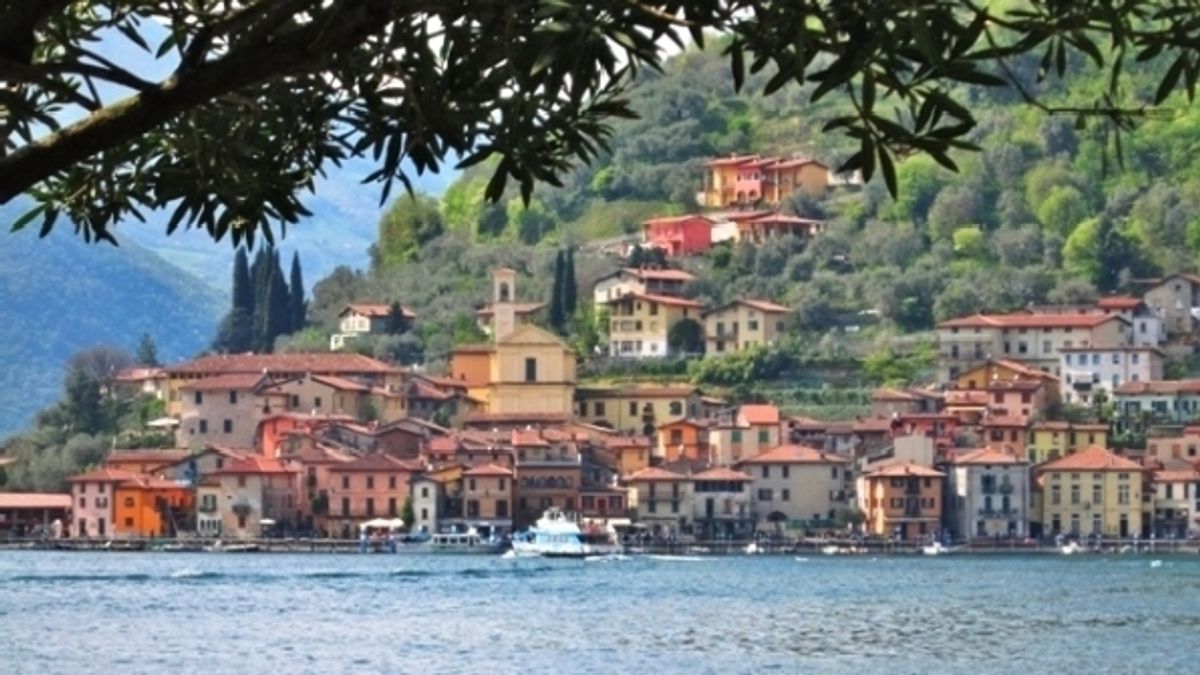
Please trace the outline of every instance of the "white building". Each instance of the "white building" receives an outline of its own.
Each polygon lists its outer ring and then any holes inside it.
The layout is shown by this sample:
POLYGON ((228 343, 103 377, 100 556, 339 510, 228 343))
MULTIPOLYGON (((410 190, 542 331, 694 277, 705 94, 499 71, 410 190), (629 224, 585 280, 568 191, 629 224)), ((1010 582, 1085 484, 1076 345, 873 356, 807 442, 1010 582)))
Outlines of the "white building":
POLYGON ((1137 347, 1088 347, 1060 348, 1061 370, 1061 396, 1062 402, 1089 405, 1098 391, 1103 391, 1108 401, 1112 401, 1115 390, 1124 383, 1157 381, 1163 379, 1164 353, 1154 347, 1141 346, 1137 347))
POLYGON ((1165 538, 1185 538, 1200 535, 1200 523, 1196 522, 1197 504, 1200 499, 1200 473, 1194 468, 1157 470, 1153 475, 1155 493, 1153 526, 1155 536, 1165 538))
POLYGON ((593 288, 593 298, 596 305, 606 304, 632 293, 679 297, 682 293, 685 285, 696 278, 683 270, 639 268, 624 268, 598 279, 593 288))
POLYGON ((432 533, 438 532, 439 518, 439 506, 442 500, 443 484, 438 480, 429 476, 413 477, 412 488, 413 515, 414 521, 411 525, 411 530, 432 533))
POLYGON ((998 537, 1023 537, 1027 535, 1030 505, 1029 465, 1024 459, 996 449, 984 448, 958 453, 946 466, 946 480, 945 521, 955 539, 998 537))
MULTIPOLYGON (((384 304, 362 303, 354 303, 346 306, 339 315, 340 320, 338 333, 331 335, 330 342, 330 349, 335 351, 343 348, 351 341, 363 335, 382 333, 385 329, 391 310, 390 305, 384 304)), ((410 308, 401 307, 402 316, 410 322, 416 319, 416 314, 410 308)))

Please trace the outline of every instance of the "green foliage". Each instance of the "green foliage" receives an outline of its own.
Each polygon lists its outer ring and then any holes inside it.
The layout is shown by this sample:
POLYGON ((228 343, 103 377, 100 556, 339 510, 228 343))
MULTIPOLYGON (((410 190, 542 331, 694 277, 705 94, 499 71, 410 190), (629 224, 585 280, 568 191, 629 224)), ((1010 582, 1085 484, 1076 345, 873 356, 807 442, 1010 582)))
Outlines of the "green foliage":
POLYGON ((298 252, 293 252, 289 281, 289 334, 303 329, 307 321, 307 302, 305 298, 305 291, 300 261, 298 252))
POLYGON ((556 331, 561 333, 564 329, 565 319, 565 314, 563 294, 565 276, 564 271, 565 263, 563 251, 559 250, 556 254, 554 266, 549 313, 550 326, 556 331))
POLYGON ((397 198, 380 219, 378 227, 379 233, 373 252, 372 265, 377 268, 403 264, 415 258, 420 247, 439 235, 444 231, 443 217, 437 200, 421 193, 397 198))
POLYGON ((1090 210, 1082 194, 1076 188, 1069 186, 1056 186, 1051 189, 1035 210, 1039 222, 1053 231, 1064 235, 1069 233, 1080 223, 1089 216, 1090 210))
POLYGON ((675 323, 668 332, 668 347, 672 352, 692 355, 702 353, 704 349, 704 342, 703 327, 696 319, 684 318, 675 323))
POLYGON ((889 349, 879 350, 867 356, 863 362, 863 373, 872 383, 891 386, 907 386, 917 383, 931 372, 936 362, 936 351, 930 343, 924 343, 908 354, 898 354, 889 349))
POLYGON ((160 366, 157 346, 153 339, 149 333, 143 333, 136 349, 136 354, 135 358, 137 365, 152 368, 160 366))
POLYGON ((986 246, 985 235, 977 225, 959 227, 953 232, 952 240, 955 253, 961 257, 975 259, 982 258, 986 252, 986 246))

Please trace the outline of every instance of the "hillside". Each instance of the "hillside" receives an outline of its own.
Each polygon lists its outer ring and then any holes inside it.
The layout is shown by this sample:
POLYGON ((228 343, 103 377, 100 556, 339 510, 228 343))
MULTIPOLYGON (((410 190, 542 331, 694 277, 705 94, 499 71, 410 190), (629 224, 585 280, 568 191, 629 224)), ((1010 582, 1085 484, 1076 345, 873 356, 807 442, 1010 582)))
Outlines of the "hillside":
MULTIPOLYGON (((1131 279, 1195 267, 1200 241, 1200 112, 1182 99, 1168 99, 1165 110, 1121 137, 1123 166, 1116 161, 1114 139, 1100 120, 1078 128, 1073 118, 1049 116, 1022 104, 1012 91, 972 88, 958 91, 979 119, 972 138, 983 152, 955 154, 960 171, 949 172, 924 155, 903 158, 898 167, 900 195, 893 200, 878 180, 859 188, 830 189, 820 199, 795 199, 784 210, 828 220, 828 231, 807 246, 799 240, 779 239, 758 247, 716 247, 707 254, 678 261, 702 278, 688 291, 694 297, 715 303, 746 294, 768 298, 795 308, 796 349, 832 357, 842 352, 850 331, 878 320, 878 325, 855 333, 858 351, 894 344, 896 335, 927 331, 940 319, 980 311, 1005 311, 1036 303, 1080 301, 1128 289, 1131 279)), ((620 262, 590 253, 586 243, 634 231, 646 216, 693 211, 704 158, 736 152, 787 156, 803 152, 836 167, 850 150, 843 136, 821 133, 822 124, 845 111, 846 102, 833 95, 814 107, 805 88, 787 87, 772 97, 733 93, 726 60, 715 51, 690 51, 673 59, 662 74, 647 73, 630 94, 641 119, 615 123, 611 154, 564 177, 564 187, 538 186, 528 210, 514 194, 498 205, 485 205, 481 194, 490 166, 472 167, 444 192, 439 209, 445 234, 427 241, 409 257, 389 255, 374 270, 330 280, 316 298, 328 331, 329 310, 351 296, 401 300, 423 314, 425 353, 435 359, 446 352, 451 317, 463 317, 486 299, 488 267, 508 263, 524 271, 528 298, 547 299, 549 262, 556 247, 584 244, 576 260, 581 293, 586 296, 591 281, 620 262)), ((1013 63, 1014 72, 1049 103, 1088 104, 1106 83, 1080 63, 1065 79, 1037 83, 1035 60, 1013 63)), ((1127 106, 1151 99, 1159 74, 1131 63, 1121 79, 1127 106)), ((377 244, 382 251, 411 250, 411 235, 398 243, 390 231, 377 244)), ((759 82, 749 81, 745 91, 757 92, 759 82)))
POLYGON ((0 226, 4 233, 0 245, 0 364, 0 437, 21 429, 35 411, 59 399, 65 362, 75 351, 100 344, 112 344, 132 351, 144 331, 157 341, 160 358, 173 360, 191 356, 210 343, 222 301, 213 289, 169 264, 150 252, 129 241, 116 248, 105 244, 88 245, 64 227, 43 241, 30 231, 8 234, 8 224, 23 212, 21 205, 0 206, 0 226))

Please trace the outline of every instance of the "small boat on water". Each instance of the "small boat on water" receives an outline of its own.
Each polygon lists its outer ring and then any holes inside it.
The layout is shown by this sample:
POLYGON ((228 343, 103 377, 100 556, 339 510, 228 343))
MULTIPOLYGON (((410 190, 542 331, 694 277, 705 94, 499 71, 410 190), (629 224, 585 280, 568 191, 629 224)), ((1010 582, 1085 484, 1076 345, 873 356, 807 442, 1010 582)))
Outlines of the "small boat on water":
POLYGON ((458 533, 439 533, 431 535, 427 545, 430 551, 434 553, 467 554, 496 554, 501 552, 505 545, 502 540, 493 538, 485 538, 472 528, 466 532, 458 533))
POLYGON ((935 541, 922 547, 922 554, 930 556, 943 555, 953 553, 958 549, 944 546, 941 542, 935 541))
POLYGON ((203 549, 208 552, 237 553, 257 552, 260 551, 260 545, 251 543, 237 544, 224 544, 222 541, 218 540, 211 545, 203 549))
POLYGON ((621 548, 612 529, 593 525, 582 528, 567 514, 556 508, 551 508, 545 512, 535 525, 513 537, 512 550, 517 557, 555 557, 580 558, 621 553, 621 548))
POLYGON ((1085 552, 1085 549, 1076 541, 1072 541, 1064 545, 1060 546, 1060 552, 1064 555, 1070 555, 1085 552))

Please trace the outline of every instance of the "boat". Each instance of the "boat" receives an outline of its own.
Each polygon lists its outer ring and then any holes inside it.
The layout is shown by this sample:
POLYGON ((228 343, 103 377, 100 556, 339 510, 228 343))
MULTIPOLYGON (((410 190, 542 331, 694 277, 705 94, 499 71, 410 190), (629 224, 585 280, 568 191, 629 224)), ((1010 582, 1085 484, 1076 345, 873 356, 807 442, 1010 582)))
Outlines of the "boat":
POLYGON ((555 557, 580 558, 621 553, 621 548, 612 529, 593 525, 582 528, 567 514, 556 508, 551 508, 546 511, 534 526, 514 536, 512 545, 515 555, 523 557, 555 557))
POLYGON ((825 545, 820 550, 823 555, 837 555, 842 552, 839 547, 835 545, 825 545))
POLYGON ((473 528, 466 532, 458 533, 439 533, 431 535, 428 545, 430 551, 436 553, 477 554, 493 554, 500 553, 504 547, 504 542, 498 539, 491 539, 483 537, 473 528))
POLYGON ((935 541, 922 547, 922 554, 931 556, 942 555, 953 553, 956 549, 944 546, 941 542, 935 541))
POLYGON ((743 553, 747 555, 752 555, 761 554, 765 552, 762 547, 761 548, 757 542, 752 542, 743 547, 743 553))
POLYGON ((224 544, 222 541, 218 540, 211 545, 205 548, 205 551, 210 552, 237 553, 256 552, 260 551, 260 545, 251 543, 241 544, 224 544))
POLYGON ((1075 541, 1072 541, 1064 545, 1060 546, 1060 552, 1064 555, 1070 555, 1083 552, 1086 550, 1075 541))

